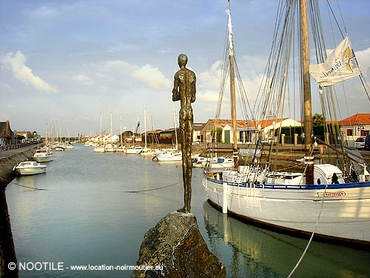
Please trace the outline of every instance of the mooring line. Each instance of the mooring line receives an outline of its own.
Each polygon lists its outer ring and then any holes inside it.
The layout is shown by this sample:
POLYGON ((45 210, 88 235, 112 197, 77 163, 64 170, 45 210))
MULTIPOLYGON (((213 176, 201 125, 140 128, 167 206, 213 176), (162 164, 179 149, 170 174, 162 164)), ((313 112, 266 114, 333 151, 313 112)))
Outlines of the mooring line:
POLYGON ((122 192, 131 193, 138 193, 154 191, 170 187, 180 184, 183 181, 178 181, 180 182, 175 182, 177 183, 167 185, 160 187, 150 189, 136 190, 125 190, 122 192))
MULTIPOLYGON (((160 187, 150 189, 136 190, 125 190, 122 192, 129 193, 140 193, 154 191, 170 187, 177 185, 183 182, 182 180, 180 181, 179 181, 175 183, 168 185, 167 185, 160 187)), ((200 174, 196 174, 197 176, 200 174)))
MULTIPOLYGON (((319 212, 315 226, 312 232, 309 240, 307 244, 305 249, 301 255, 301 256, 294 267, 291 271, 287 278, 290 278, 294 273, 298 267, 301 263, 307 252, 312 242, 313 238, 315 234, 320 221, 321 215, 322 212, 325 199, 326 191, 328 187, 328 184, 326 183, 325 189, 323 194, 321 206, 319 212)), ((308 165, 308 163, 305 168, 304 173, 305 175, 308 165)), ((310 154, 311 157, 313 152, 313 147, 310 154)))

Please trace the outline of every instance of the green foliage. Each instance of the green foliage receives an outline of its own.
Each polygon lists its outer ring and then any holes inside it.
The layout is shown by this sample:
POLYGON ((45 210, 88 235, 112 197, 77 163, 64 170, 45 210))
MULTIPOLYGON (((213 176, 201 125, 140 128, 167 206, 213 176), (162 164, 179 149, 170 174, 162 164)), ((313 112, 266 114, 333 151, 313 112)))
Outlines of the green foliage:
MULTIPOLYGON (((319 124, 321 125, 317 125, 313 126, 313 132, 315 136, 321 139, 324 139, 327 132, 331 135, 340 134, 340 126, 337 124, 319 124)), ((281 134, 285 134, 287 136, 293 136, 296 132, 299 136, 303 133, 304 127, 302 126, 294 126, 290 127, 282 127, 281 130, 281 134)), ((277 131, 275 131, 275 136, 277 136, 277 131)))
POLYGON ((221 142, 222 136, 222 128, 217 128, 216 130, 212 130, 211 132, 211 136, 214 138, 216 138, 216 142, 221 142))
POLYGON ((325 123, 325 119, 323 115, 321 114, 315 113, 312 118, 313 122, 313 126, 324 125, 325 123))

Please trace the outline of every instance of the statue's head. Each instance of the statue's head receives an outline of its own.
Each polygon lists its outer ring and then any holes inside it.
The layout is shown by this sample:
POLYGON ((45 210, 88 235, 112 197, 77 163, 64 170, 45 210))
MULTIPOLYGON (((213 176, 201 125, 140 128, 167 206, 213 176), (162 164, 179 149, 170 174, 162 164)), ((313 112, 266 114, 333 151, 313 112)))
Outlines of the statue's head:
POLYGON ((180 54, 178 57, 178 64, 181 69, 182 66, 186 66, 186 65, 188 61, 188 59, 186 55, 184 54, 180 54))

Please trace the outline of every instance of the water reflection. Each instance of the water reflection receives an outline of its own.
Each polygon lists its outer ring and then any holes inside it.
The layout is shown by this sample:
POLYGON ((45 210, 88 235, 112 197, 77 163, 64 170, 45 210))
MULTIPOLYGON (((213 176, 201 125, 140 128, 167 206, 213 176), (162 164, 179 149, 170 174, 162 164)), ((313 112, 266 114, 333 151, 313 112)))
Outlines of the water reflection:
MULTIPOLYGON (((205 202, 203 207, 204 209, 204 219, 205 225, 212 250, 227 266, 228 277, 286 277, 294 267, 306 247, 308 240, 292 237, 246 224, 225 215, 215 209, 205 202), (228 246, 232 247, 231 254, 224 253, 228 246)), ((323 243, 313 242, 309 248, 307 254, 292 277, 368 277, 370 270, 368 263, 370 260, 370 253, 363 250, 359 250, 323 243)))

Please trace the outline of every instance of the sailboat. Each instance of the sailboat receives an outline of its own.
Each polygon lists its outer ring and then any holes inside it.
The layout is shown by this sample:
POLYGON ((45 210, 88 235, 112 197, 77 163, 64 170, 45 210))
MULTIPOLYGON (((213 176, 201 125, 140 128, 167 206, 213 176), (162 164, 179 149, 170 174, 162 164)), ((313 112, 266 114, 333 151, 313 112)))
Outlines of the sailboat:
MULTIPOLYGON (((299 8, 301 32, 301 47, 302 83, 304 110, 304 147, 305 153, 302 160, 304 164, 302 172, 272 171, 268 160, 264 167, 259 160, 253 160, 249 165, 239 166, 238 161, 239 157, 238 153, 236 121, 236 104, 234 86, 234 47, 233 43, 230 4, 229 0, 228 13, 230 76, 230 89, 232 105, 234 163, 234 170, 220 171, 205 170, 202 183, 206 191, 209 203, 224 213, 270 228, 291 233, 298 236, 311 236, 315 239, 367 246, 370 245, 370 176, 366 166, 362 166, 362 172, 358 173, 356 179, 352 179, 336 166, 328 163, 322 164, 314 164, 313 147, 318 139, 312 135, 312 114, 310 74, 309 70, 308 25, 307 0, 302 0, 298 1, 281 1, 281 5, 291 5, 284 10, 280 10, 278 15, 286 18, 279 18, 276 22, 288 22, 296 16, 291 12, 298 10, 293 7, 299 8)), ((291 30, 282 29, 286 24, 278 24, 281 31, 280 36, 275 34, 274 39, 280 47, 288 41, 287 35, 291 30)), ((271 67, 278 71, 282 68, 274 64, 280 57, 274 56, 271 63, 271 67)), ((267 88, 271 93, 271 87, 276 84, 276 78, 270 78, 267 88)), ((310 12, 319 7, 316 1, 312 1, 314 7, 310 6, 310 12)), ((329 89, 331 85, 321 85, 320 90, 329 89)), ((256 147, 264 146, 259 139, 256 143, 256 147)), ((267 106, 263 104, 263 113, 267 114, 267 106)), ((281 83, 286 82, 284 78, 287 73, 285 69, 281 83)), ((274 146, 271 142, 268 146, 271 152, 274 146)), ((271 76, 276 72, 271 71, 271 76)), ((349 53, 353 53, 351 47, 349 53)))
POLYGON ((152 159, 161 162, 177 162, 182 161, 182 152, 183 151, 179 150, 177 133, 176 120, 177 122, 176 115, 176 114, 173 107, 174 124, 175 144, 175 148, 167 149, 165 149, 157 153, 156 153, 152 159))
POLYGON ((53 152, 51 150, 49 141, 48 136, 48 125, 46 120, 45 135, 45 146, 37 148, 35 153, 33 157, 34 157, 35 161, 40 163, 41 162, 49 162, 53 160, 54 156, 53 152))
POLYGON ((102 124, 102 113, 100 110, 100 134, 98 138, 99 138, 98 141, 94 147, 94 152, 97 153, 105 153, 105 146, 103 141, 102 124))
POLYGON ((139 145, 135 145, 136 140, 137 141, 141 141, 141 139, 142 138, 136 137, 140 135, 139 130, 140 125, 140 121, 138 119, 138 121, 135 133, 133 133, 132 138, 132 146, 129 146, 131 147, 125 149, 125 153, 128 154, 140 154, 141 151, 143 151, 143 147, 142 147, 139 145))
POLYGON ((123 144, 123 139, 122 124, 122 114, 120 114, 120 144, 118 148, 116 149, 118 153, 119 152, 124 152, 125 150, 125 146, 123 144))
POLYGON ((144 109, 144 147, 142 151, 140 153, 141 156, 153 156, 154 150, 150 148, 148 148, 147 143, 147 117, 146 106, 144 109))
POLYGON ((108 152, 114 152, 116 151, 116 147, 113 140, 113 127, 112 112, 110 112, 110 132, 109 137, 110 135, 110 141, 111 141, 110 143, 105 145, 105 151, 108 152))

